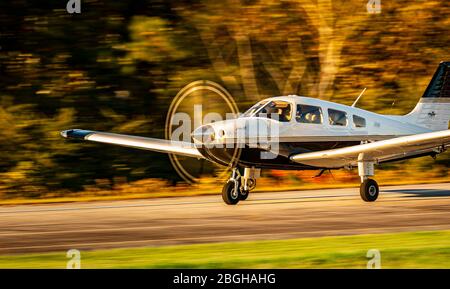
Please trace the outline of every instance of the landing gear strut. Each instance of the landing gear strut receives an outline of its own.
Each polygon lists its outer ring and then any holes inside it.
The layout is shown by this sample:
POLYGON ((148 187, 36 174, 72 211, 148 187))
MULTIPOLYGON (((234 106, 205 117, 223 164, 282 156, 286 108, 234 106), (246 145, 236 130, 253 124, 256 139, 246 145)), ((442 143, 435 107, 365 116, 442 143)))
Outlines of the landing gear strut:
POLYGON ((241 176, 238 169, 234 167, 231 177, 224 186, 222 190, 222 198, 226 204, 230 205, 234 205, 238 203, 240 198, 239 196, 240 192, 241 181, 240 183, 241 176))
POLYGON ((231 177, 224 186, 222 190, 222 198, 226 204, 231 205, 235 205, 241 200, 246 200, 248 197, 250 191, 256 187, 256 177, 259 177, 259 169, 249 168, 244 168, 244 174, 242 177, 238 169, 239 168, 234 168, 231 177))
POLYGON ((360 155, 358 158, 358 172, 361 179, 360 191, 360 195, 363 200, 367 202, 371 202, 375 201, 378 197, 379 193, 379 187, 376 181, 367 177, 374 175, 374 162, 364 161, 364 156, 360 155))

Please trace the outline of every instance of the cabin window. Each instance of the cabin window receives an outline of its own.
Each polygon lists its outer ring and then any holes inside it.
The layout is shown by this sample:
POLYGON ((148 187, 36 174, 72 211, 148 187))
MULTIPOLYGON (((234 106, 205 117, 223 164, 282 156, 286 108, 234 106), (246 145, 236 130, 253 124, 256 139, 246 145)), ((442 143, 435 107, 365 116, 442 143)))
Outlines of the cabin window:
POLYGON ((346 126, 347 124, 347 114, 346 112, 332 109, 328 109, 329 120, 329 124, 331 125, 340 126, 346 126))
POLYGON ((322 111, 320 107, 307 105, 299 104, 297 107, 296 118, 297 122, 303 123, 316 124, 322 124, 322 111))
POLYGON ((361 128, 366 127, 366 122, 365 118, 359 117, 361 116, 353 115, 353 122, 355 127, 357 128, 361 128))
POLYGON ((257 111, 256 116, 260 117, 271 118, 275 119, 281 122, 288 122, 291 120, 292 108, 291 104, 288 102, 284 101, 280 101, 276 100, 278 101, 270 101, 257 111))

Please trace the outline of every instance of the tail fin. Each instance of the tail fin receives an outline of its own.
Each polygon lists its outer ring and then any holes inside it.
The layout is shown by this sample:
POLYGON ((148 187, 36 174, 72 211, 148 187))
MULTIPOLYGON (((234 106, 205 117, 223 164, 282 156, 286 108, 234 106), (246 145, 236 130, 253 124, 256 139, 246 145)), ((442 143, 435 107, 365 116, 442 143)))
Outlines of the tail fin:
POLYGON ((420 100, 414 109, 408 114, 405 117, 407 121, 416 125, 428 128, 434 131, 445 130, 449 128, 450 114, 450 62, 441 62, 438 67, 432 79, 420 100))

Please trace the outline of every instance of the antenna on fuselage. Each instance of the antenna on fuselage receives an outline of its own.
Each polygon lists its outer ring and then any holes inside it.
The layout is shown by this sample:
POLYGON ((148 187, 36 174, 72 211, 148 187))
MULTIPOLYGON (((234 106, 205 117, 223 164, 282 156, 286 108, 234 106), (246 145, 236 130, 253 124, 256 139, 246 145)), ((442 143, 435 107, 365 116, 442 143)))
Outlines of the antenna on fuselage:
POLYGON ((366 90, 368 88, 364 88, 363 90, 357 98, 352 105, 352 107, 356 107, 355 106, 366 90))

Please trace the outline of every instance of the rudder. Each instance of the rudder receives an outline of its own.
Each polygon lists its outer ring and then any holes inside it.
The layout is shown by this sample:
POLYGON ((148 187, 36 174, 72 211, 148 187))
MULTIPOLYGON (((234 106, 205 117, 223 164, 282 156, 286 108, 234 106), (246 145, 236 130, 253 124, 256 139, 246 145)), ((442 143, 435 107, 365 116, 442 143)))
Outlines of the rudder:
POLYGON ((429 129, 435 131, 445 130, 449 128, 450 114, 450 62, 441 62, 432 79, 420 100, 414 109, 410 113, 406 115, 407 121, 416 125, 428 128, 429 129))

